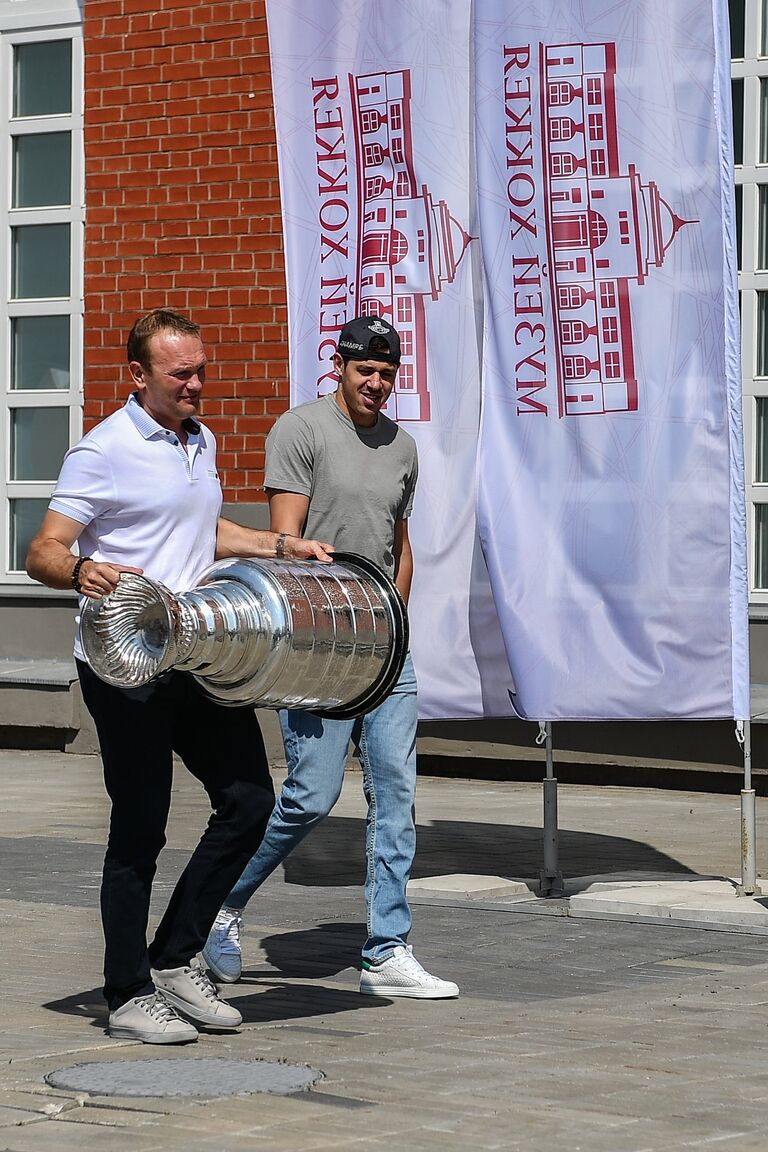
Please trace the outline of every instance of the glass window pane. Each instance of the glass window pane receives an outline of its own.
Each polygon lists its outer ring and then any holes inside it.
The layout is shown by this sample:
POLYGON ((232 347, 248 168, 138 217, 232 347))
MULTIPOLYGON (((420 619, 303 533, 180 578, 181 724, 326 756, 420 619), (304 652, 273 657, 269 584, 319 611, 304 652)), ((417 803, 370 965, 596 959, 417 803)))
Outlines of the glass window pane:
POLYGON ((33 135, 18 136, 14 139, 13 156, 13 208, 23 208, 56 205, 68 205, 71 201, 71 133, 42 133, 33 135))
POLYGON ((757 397, 756 402, 755 448, 755 483, 768 483, 768 397, 757 397))
POLYGON ((758 235, 757 270, 763 270, 768 269, 768 185, 759 185, 758 190, 758 235))
POLYGON ((25 498, 10 500, 10 529, 9 568, 13 571, 24 571, 26 554, 31 540, 38 531, 49 503, 48 499, 25 498))
POLYGON ((760 291, 757 295, 757 329, 756 376, 768 376, 768 292, 760 291))
POLYGON ((745 33, 745 0, 729 0, 730 35, 731 43, 731 59, 743 59, 744 55, 745 33))
POLYGON ((68 297, 70 293, 70 226, 66 224, 21 226, 12 228, 12 299, 68 297))
POLYGON ((72 47, 70 39, 17 45, 14 49, 14 84, 13 113, 15 117, 28 117, 71 113, 72 72, 72 47))
POLYGON ((761 5, 761 44, 760 55, 764 56, 768 55, 768 0, 762 0, 761 5))
POLYGON ((10 479, 17 481, 55 480, 69 445, 69 409, 65 407, 50 408, 20 408, 11 411, 11 430, 10 479))
POLYGON ((70 382, 70 318, 66 316, 18 317, 11 321, 11 388, 21 390, 44 389, 68 389, 70 382))
MULTIPOLYGON (((734 163, 738 165, 743 163, 744 109, 744 78, 735 78, 731 80, 732 97, 734 156, 734 163)), ((763 108, 763 94, 768 100, 768 91, 763 93, 764 81, 761 81, 761 112, 763 108)), ((761 120, 761 133, 768 133, 768 126, 764 126, 761 120)), ((768 143, 766 143, 766 152, 768 155, 768 143)), ((761 148, 763 145, 763 139, 761 134, 761 148)))
POLYGON ((754 583, 755 589, 768 589, 768 505, 754 505, 754 583))
POLYGON ((743 185, 736 185, 734 190, 736 234, 736 246, 737 268, 740 271, 742 267, 742 229, 743 207, 743 185))

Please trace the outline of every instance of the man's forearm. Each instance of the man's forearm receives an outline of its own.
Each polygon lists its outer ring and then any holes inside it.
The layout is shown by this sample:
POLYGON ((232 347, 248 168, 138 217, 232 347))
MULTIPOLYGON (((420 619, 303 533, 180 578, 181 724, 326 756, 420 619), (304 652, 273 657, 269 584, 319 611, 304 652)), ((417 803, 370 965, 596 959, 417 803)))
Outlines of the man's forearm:
POLYGON ((283 529, 278 531, 250 529, 221 518, 218 524, 215 558, 220 560, 234 557, 302 559, 309 559, 327 562, 331 560, 332 548, 325 543, 313 540, 306 540, 283 529))
POLYGON ((413 566, 412 557, 409 552, 408 555, 401 557, 396 570, 395 579, 395 583, 405 603, 408 603, 412 581, 413 571, 413 566))
POLYGON ((72 589, 72 575, 77 558, 65 545, 53 538, 40 541, 33 541, 27 556, 26 569, 29 576, 40 583, 55 589, 72 589))
POLYGON ((277 534, 269 530, 251 529, 228 520, 221 518, 218 523, 215 559, 224 559, 232 557, 245 557, 274 558, 276 554, 277 534))
POLYGON ((413 556, 408 535, 407 520, 400 520, 395 523, 394 538, 394 573, 395 583, 405 603, 408 603, 413 574, 413 556))

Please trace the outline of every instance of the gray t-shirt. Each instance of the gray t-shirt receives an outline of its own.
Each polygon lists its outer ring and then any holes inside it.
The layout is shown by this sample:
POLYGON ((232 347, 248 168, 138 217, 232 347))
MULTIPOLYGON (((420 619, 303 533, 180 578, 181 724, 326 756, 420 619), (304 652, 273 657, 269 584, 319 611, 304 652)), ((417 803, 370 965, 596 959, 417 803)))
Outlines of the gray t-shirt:
POLYGON ((381 413, 372 428, 357 427, 340 408, 332 394, 283 413, 271 430, 266 441, 265 487, 309 496, 309 510, 303 535, 332 544, 337 550, 354 552, 367 557, 393 576, 394 523, 410 516, 418 471, 417 448, 411 436, 381 413))

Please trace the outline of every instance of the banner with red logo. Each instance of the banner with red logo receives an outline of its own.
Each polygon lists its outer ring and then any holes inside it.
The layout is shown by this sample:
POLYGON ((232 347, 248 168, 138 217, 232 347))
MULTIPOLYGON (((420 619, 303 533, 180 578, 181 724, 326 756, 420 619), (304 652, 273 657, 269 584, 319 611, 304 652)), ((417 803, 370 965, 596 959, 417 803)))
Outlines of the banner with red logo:
POLYGON ((417 6, 393 0, 267 0, 287 267, 292 404, 311 400, 336 387, 330 360, 342 325, 355 315, 382 315, 400 331, 404 358, 388 410, 418 441, 421 471, 411 531, 416 563, 411 618, 422 715, 427 718, 513 714, 535 719, 747 716, 748 712, 746 558, 741 450, 738 316, 733 259, 728 38, 725 0, 690 0, 684 7, 648 0, 608 5, 532 4, 522 0, 437 0, 417 6))
POLYGON ((410 611, 413 656, 418 678, 421 716, 432 718, 512 714, 508 695, 511 679, 476 530, 476 459, 480 404, 479 246, 473 227, 474 199, 471 105, 470 0, 440 0, 418 6, 398 0, 273 0, 267 6, 284 222, 290 342, 291 404, 301 404, 336 388, 331 358, 343 324, 357 315, 381 315, 399 330, 403 359, 395 388, 385 411, 416 439, 421 470, 409 533, 416 561, 410 611))
POLYGON ((748 716, 746 557, 740 413, 741 397, 731 158, 729 58, 726 5, 705 0, 678 5, 653 0, 607 5, 577 5, 561 0, 533 7, 523 0, 477 0, 475 29, 477 178, 484 279, 483 412, 478 454, 480 530, 516 687, 515 708, 527 718, 564 719, 748 716))

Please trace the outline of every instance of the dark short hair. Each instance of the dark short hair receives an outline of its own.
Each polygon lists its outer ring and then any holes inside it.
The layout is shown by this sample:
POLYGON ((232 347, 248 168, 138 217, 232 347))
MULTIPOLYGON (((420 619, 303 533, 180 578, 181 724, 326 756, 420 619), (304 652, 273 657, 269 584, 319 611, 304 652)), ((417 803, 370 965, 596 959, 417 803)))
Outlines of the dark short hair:
POLYGON ((135 361, 141 364, 146 371, 151 368, 151 359, 149 353, 149 342, 158 332, 168 331, 184 335, 200 336, 200 326, 184 316, 167 309, 155 309, 134 323, 127 340, 127 355, 129 363, 135 361))

